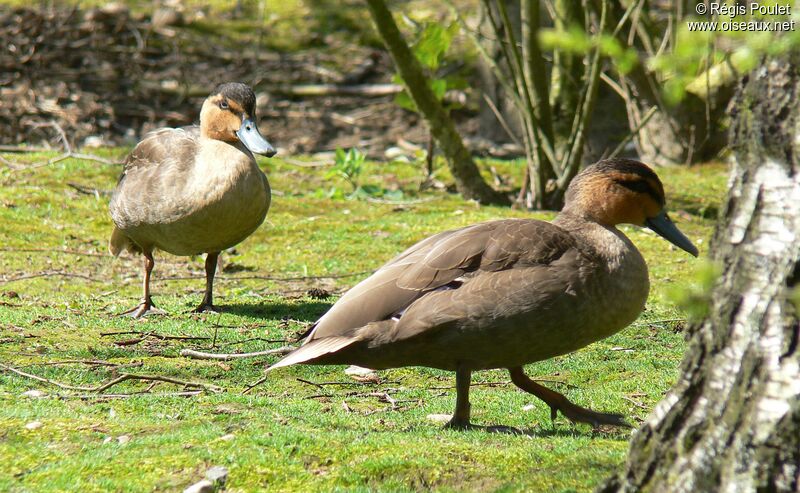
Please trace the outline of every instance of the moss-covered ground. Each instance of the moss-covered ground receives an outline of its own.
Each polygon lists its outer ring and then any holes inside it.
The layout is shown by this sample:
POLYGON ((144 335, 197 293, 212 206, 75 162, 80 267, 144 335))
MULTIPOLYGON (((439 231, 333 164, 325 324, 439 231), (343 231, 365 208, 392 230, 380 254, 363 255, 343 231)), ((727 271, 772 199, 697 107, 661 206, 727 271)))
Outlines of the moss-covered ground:
MULTIPOLYGON (((215 290, 222 314, 187 314, 199 301, 204 284, 202 259, 158 255, 153 285, 156 301, 169 314, 138 320, 114 316, 139 301, 141 260, 131 256, 115 259, 105 252, 112 224, 106 207, 120 168, 75 158, 20 171, 0 166, 0 362, 21 371, 72 386, 93 387, 121 373, 164 376, 216 385, 223 391, 174 395, 184 388, 170 383, 123 382, 100 393, 65 389, 0 369, 0 491, 179 491, 198 480, 211 465, 229 468, 228 491, 588 491, 623 461, 630 432, 571 425, 561 416, 552 423, 546 405, 513 387, 503 371, 487 371, 474 375, 473 420, 476 424, 513 426, 525 432, 521 435, 447 431, 426 416, 452 412, 455 396, 452 374, 420 367, 381 371, 378 381, 360 382, 345 375, 342 367, 292 367, 270 375, 268 380, 245 395, 247 385, 259 379, 273 356, 222 362, 194 360, 179 356, 182 348, 226 353, 256 351, 287 345, 334 302, 340 294, 408 245, 434 232, 494 218, 519 217, 552 218, 552 214, 476 205, 444 191, 416 192, 423 173, 416 163, 369 163, 359 181, 405 192, 401 202, 347 198, 329 189, 347 190, 348 184, 327 176, 327 167, 301 167, 276 158, 260 161, 276 191, 266 224, 233 251, 225 254, 215 290), (166 339, 147 335, 192 336, 199 339, 166 339)), ((646 230, 624 227, 649 262, 653 287, 646 309, 637 322, 616 335, 577 352, 528 366, 527 371, 583 406, 625 414, 634 423, 645 417, 676 377, 684 346, 682 314, 667 293, 691 284, 700 263, 646 230)), ((659 169, 676 222, 705 252, 725 185, 725 167, 713 164, 700 167, 659 169)), ((56 154, 3 154, 4 159, 33 165, 56 154)), ((500 175, 519 177, 519 163, 492 162, 500 175)), ((128 149, 106 149, 101 154, 119 160, 128 149)), ((450 181, 445 167, 438 168, 437 179, 450 181)))

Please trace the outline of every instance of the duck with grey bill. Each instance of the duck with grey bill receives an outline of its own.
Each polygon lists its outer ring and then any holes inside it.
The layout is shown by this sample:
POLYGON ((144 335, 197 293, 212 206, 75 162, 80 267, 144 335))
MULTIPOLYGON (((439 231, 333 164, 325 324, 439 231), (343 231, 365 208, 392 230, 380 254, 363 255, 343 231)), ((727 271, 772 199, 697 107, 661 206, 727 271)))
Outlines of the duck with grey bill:
POLYGON ((244 118, 244 119, 240 128, 236 133, 240 140, 251 152, 269 157, 273 157, 276 153, 275 149, 272 146, 261 134, 255 122, 249 118, 244 118))
POLYGON ((226 83, 218 86, 206 99, 201 107, 199 127, 169 128, 158 130, 146 136, 127 157, 124 169, 113 195, 109 208, 115 226, 109 242, 109 251, 116 256, 124 250, 142 254, 144 258, 143 298, 140 304, 124 313, 136 317, 156 312, 150 292, 150 279, 154 264, 153 252, 158 249, 177 255, 207 254, 205 263, 206 287, 203 299, 195 311, 216 311, 213 301, 213 281, 220 252, 236 245, 252 234, 264 220, 270 205, 271 194, 268 179, 257 165, 253 154, 274 155, 276 151, 260 132, 256 124, 256 98, 251 88, 241 83, 226 83))
POLYGON ((659 234, 694 255, 696 248, 666 219, 664 189, 657 175, 641 162, 625 159, 610 159, 585 168, 573 181, 566 192, 565 206, 553 222, 525 219, 496 220, 438 233, 411 246, 342 296, 313 326, 303 345, 272 366, 268 371, 295 364, 347 364, 376 369, 422 365, 456 372, 456 411, 447 426, 461 429, 471 427, 469 393, 472 371, 505 367, 517 387, 538 397, 548 405, 554 417, 559 411, 571 421, 599 425, 628 426, 621 415, 593 411, 570 402, 565 396, 533 381, 523 372, 523 365, 569 353, 618 332, 634 321, 643 310, 649 291, 648 266, 632 242, 615 226, 625 223, 656 228, 659 234))

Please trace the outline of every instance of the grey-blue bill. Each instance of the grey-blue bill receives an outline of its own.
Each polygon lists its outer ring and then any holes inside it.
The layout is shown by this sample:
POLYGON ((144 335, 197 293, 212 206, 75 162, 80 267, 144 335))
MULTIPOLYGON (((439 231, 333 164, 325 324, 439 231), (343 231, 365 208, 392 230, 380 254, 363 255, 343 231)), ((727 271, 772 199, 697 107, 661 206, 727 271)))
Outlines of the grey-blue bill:
POLYGON ((646 219, 646 226, 662 237, 678 247, 696 257, 698 256, 698 250, 688 238, 681 232, 664 211, 654 217, 646 219))
POLYGON ((241 128, 237 131, 237 135, 241 141, 251 152, 271 157, 275 155, 276 151, 260 132, 255 122, 249 118, 244 118, 242 124, 241 128))

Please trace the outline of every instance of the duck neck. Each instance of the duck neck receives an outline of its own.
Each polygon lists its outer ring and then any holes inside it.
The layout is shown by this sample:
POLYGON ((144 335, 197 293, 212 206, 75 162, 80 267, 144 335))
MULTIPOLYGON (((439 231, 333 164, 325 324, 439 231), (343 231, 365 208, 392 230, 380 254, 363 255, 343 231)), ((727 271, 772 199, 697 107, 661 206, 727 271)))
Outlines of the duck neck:
POLYGON ((561 211, 552 222, 567 230, 572 231, 587 227, 587 224, 600 224, 596 219, 586 212, 574 208, 570 208, 567 206, 561 211))
POLYGON ((632 252, 638 252, 633 244, 627 236, 613 225, 605 225, 595 220, 591 215, 572 209, 564 209, 552 222, 582 240, 581 244, 589 248, 596 254, 615 264, 632 252))

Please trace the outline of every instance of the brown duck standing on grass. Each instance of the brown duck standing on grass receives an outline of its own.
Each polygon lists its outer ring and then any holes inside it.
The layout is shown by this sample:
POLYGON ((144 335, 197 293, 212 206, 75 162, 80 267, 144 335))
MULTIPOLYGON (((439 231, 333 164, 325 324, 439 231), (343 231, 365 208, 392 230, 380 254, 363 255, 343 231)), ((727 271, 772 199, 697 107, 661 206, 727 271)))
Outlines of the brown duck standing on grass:
POLYGON ((253 154, 262 154, 272 158, 276 151, 257 129, 255 109, 256 99, 251 88, 241 83, 227 83, 218 86, 205 101, 201 110, 199 127, 161 129, 150 134, 136 146, 127 159, 110 204, 110 212, 115 226, 109 242, 109 251, 116 256, 123 250, 142 253, 144 261, 143 299, 139 305, 124 313, 137 318, 155 310, 149 287, 151 273, 154 265, 153 252, 158 249, 177 255, 193 255, 205 253, 206 289, 202 302, 195 311, 213 311, 213 281, 220 252, 241 242, 256 230, 264 220, 270 205, 271 193, 267 178, 258 166, 253 154))
POLYGON ((456 372, 457 402, 449 427, 469 428, 470 406, 468 397, 472 370, 508 368, 513 384, 545 401, 554 417, 558 410, 574 422, 627 426, 620 415, 596 412, 574 404, 562 395, 534 382, 523 372, 523 365, 568 353, 613 334, 630 324, 643 310, 649 289, 647 265, 636 247, 615 225, 626 223, 647 227, 694 256, 699 252, 666 216, 663 186, 655 173, 641 162, 625 159, 610 159, 585 168, 569 185, 564 208, 552 223, 530 219, 511 219, 490 221, 434 235, 409 248, 345 294, 315 325, 303 345, 269 369, 296 364, 352 364, 375 369, 409 366, 427 366, 456 372))

